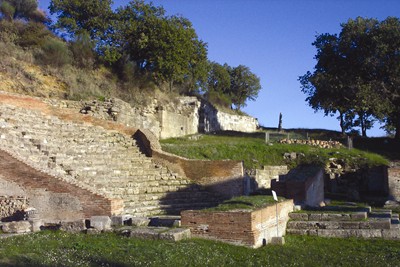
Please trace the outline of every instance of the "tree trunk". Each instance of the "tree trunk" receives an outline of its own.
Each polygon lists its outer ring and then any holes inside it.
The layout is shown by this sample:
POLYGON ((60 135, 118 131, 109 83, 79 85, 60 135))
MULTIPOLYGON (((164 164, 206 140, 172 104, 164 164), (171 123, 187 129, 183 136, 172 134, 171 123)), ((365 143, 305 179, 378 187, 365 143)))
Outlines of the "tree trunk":
POLYGON ((400 140, 400 113, 397 119, 396 117, 395 124, 395 140, 400 140))
POLYGON ((360 125, 362 133, 362 137, 367 137, 366 130, 367 130, 366 127, 365 119, 364 114, 360 114, 360 125))
POLYGON ((339 118, 340 116, 340 124, 342 135, 345 135, 345 130, 347 129, 345 129, 344 114, 340 112, 338 113, 340 113, 339 118))

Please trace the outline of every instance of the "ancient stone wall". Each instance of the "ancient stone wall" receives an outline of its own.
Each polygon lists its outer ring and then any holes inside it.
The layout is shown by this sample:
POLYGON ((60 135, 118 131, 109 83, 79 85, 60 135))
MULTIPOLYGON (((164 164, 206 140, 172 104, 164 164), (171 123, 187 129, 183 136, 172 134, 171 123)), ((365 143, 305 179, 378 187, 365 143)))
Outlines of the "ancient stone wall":
POLYGON ((264 166, 263 169, 257 169, 256 172, 255 177, 255 181, 257 185, 257 189, 262 189, 260 188, 266 189, 270 189, 271 187, 271 180, 275 179, 279 180, 280 175, 285 175, 289 172, 287 166, 264 166))
POLYGON ((22 197, 29 200, 29 207, 33 207, 38 211, 40 218, 49 222, 57 222, 63 220, 72 220, 88 218, 93 215, 107 215, 118 214, 122 212, 122 204, 120 200, 112 200, 93 193, 72 184, 70 184, 32 168, 24 163, 14 158, 7 152, 0 150, 0 195, 10 198, 17 196, 22 197))
POLYGON ((388 170, 388 174, 389 192, 389 198, 392 200, 399 201, 400 203, 400 162, 392 165, 388 170))
POLYGON ((109 99, 105 101, 81 101, 83 102, 71 101, 45 100, 52 105, 63 108, 68 108, 78 110, 84 114, 88 114, 97 118, 114 121, 137 128, 150 130, 156 136, 160 139, 183 136, 193 134, 200 132, 231 131, 250 132, 256 131, 258 126, 258 120, 252 117, 230 114, 219 111, 210 104, 199 100, 195 97, 186 96, 173 99, 167 104, 159 104, 155 98, 149 106, 141 107, 133 107, 129 104, 119 99, 109 99))
MULTIPOLYGON (((194 163, 186 159, 182 159, 179 164, 170 163, 166 164, 152 157, 152 150, 146 150, 146 146, 150 146, 150 141, 140 143, 140 149, 132 137, 135 132, 130 128, 120 128, 121 125, 113 122, 98 124, 99 119, 77 113, 70 114, 71 110, 50 108, 38 99, 16 98, 12 101, 21 103, 19 107, 0 102, 0 145, 8 151, 14 151, 16 158, 41 171, 67 183, 74 185, 108 199, 122 199, 124 212, 138 216, 156 214, 161 212, 176 213, 183 209, 208 207, 217 204, 223 197, 241 194, 243 190, 242 175, 243 171, 241 162, 202 162, 194 163), (19 102, 28 100, 36 106, 41 106, 45 111, 56 115, 50 115, 41 111, 22 108, 24 103, 19 102), (217 186, 223 191, 222 197, 217 190, 217 186), (91 122, 97 123, 95 127, 91 122)), ((157 139, 151 134, 151 140, 158 143, 157 139)), ((160 149, 159 144, 151 146, 160 149)), ((21 180, 18 185, 25 183, 21 180)))
POLYGON ((285 234, 286 229, 286 225, 289 219, 288 214, 293 211, 293 200, 288 200, 283 202, 279 202, 277 207, 278 211, 278 229, 276 221, 276 206, 272 205, 255 211, 229 211, 225 212, 213 211, 185 211, 181 213, 182 226, 190 228, 193 236, 210 239, 218 240, 238 245, 242 245, 256 248, 262 246, 263 242, 270 243, 272 237, 281 236, 285 234))
POLYGON ((196 97, 182 97, 177 99, 170 104, 165 106, 158 109, 158 116, 160 123, 161 128, 160 133, 160 139, 164 139, 172 137, 178 137, 197 133, 199 126, 199 117, 200 103, 196 97))
POLYGON ((161 165, 169 167, 168 169, 180 176, 186 177, 197 184, 201 185, 209 191, 217 193, 224 198, 228 198, 244 194, 244 169, 242 161, 226 160, 200 160, 188 159, 181 157, 162 151, 158 141, 152 134, 153 133, 140 130, 138 130, 134 135, 136 142, 141 147, 141 151, 147 155, 152 156, 153 160, 161 165))
MULTIPOLYGON (((28 203, 28 201, 26 197, 22 196, 14 196, 0 195, 0 221, 6 218, 10 218, 11 220, 16 219, 20 219, 18 218, 14 218, 18 216, 18 213, 20 213, 27 207, 28 203)), ((1 183, 1 178, 0 181, 1 183)))
POLYGON ((276 191, 279 196, 282 196, 287 198, 294 199, 295 203, 300 205, 311 206, 319 206, 324 200, 324 173, 323 169, 316 166, 304 166, 299 168, 293 169, 286 175, 281 177, 280 181, 272 180, 271 186, 272 190, 276 191))
POLYGON ((398 240, 400 239, 400 232, 398 226, 398 216, 392 217, 392 212, 390 211, 380 213, 367 211, 352 212, 346 211, 344 214, 339 211, 321 212, 314 212, 309 213, 305 212, 299 213, 293 213, 289 214, 290 220, 287 225, 287 231, 289 234, 308 235, 326 237, 347 238, 351 237, 364 238, 378 238, 398 240))
POLYGON ((200 131, 208 133, 209 132, 227 131, 250 132, 255 132, 259 125, 257 119, 249 116, 244 116, 240 115, 230 114, 220 111, 208 103, 204 102, 202 104, 200 127, 200 131))

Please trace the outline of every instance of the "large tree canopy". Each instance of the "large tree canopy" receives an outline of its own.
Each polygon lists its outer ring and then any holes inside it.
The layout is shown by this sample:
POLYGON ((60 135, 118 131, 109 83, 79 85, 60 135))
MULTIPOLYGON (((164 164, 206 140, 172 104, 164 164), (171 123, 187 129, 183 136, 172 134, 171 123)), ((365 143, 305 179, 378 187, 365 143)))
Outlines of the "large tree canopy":
POLYGON ((240 65, 236 67, 232 67, 226 64, 222 65, 212 62, 210 66, 206 88, 206 97, 211 98, 223 105, 235 105, 237 109, 246 106, 246 101, 256 99, 261 88, 260 79, 255 74, 251 72, 249 68, 243 65, 240 65))
POLYGON ((400 24, 398 19, 390 17, 381 22, 374 19, 367 19, 358 17, 354 20, 350 19, 347 23, 342 24, 342 29, 339 35, 335 34, 322 34, 317 36, 313 45, 318 49, 315 58, 317 62, 313 73, 309 72, 299 78, 302 85, 302 90, 307 96, 306 100, 313 109, 325 111, 325 115, 339 113, 342 132, 354 126, 360 126, 363 136, 366 136, 366 130, 372 127, 373 118, 379 119, 395 126, 396 130, 396 138, 400 138, 400 109, 399 105, 400 45, 400 24))
MULTIPOLYGON (((225 103, 233 104, 238 108, 245 106, 247 100, 253 100, 257 97, 260 86, 259 78, 250 71, 248 67, 241 65, 235 68, 224 66, 210 65, 207 58, 207 44, 199 39, 190 21, 182 16, 167 16, 163 7, 154 6, 151 2, 146 4, 143 0, 133 0, 115 10, 111 10, 112 0, 90 0, 86 1, 70 0, 52 0, 50 6, 51 14, 56 14, 58 19, 54 26, 63 32, 67 33, 70 41, 75 40, 73 53, 75 57, 89 55, 89 59, 93 58, 90 54, 92 47, 89 41, 81 38, 88 34, 94 43, 94 49, 100 59, 105 63, 123 72, 122 78, 126 81, 131 76, 144 74, 164 88, 166 84, 170 90, 177 89, 181 93, 190 93, 207 88, 207 92, 223 99, 225 103), (218 76, 220 71, 224 72, 225 77, 218 76), (220 79, 225 79, 222 85, 218 85, 220 79), (87 53, 83 51, 83 47, 87 48, 87 53), (213 79, 215 84, 211 85, 213 79)), ((90 65, 90 60, 85 60, 78 65, 90 65)))
POLYGON ((83 1, 79 0, 51 0, 49 8, 51 14, 56 14, 57 16, 56 28, 66 32, 71 37, 78 33, 81 33, 85 31, 89 33, 92 38, 97 38, 105 32, 108 27, 110 18, 112 14, 111 3, 112 5, 112 0, 87 0, 83 1))

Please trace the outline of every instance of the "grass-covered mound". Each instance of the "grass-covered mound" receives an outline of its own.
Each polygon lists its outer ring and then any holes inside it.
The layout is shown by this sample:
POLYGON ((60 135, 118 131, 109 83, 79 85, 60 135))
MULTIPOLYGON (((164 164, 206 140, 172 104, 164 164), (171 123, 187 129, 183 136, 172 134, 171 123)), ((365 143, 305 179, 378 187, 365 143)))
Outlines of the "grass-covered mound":
MULTIPOLYGON (((210 211, 224 211, 243 210, 247 210, 251 211, 263 208, 267 206, 274 205, 276 202, 271 195, 255 195, 253 196, 243 196, 235 197, 231 199, 227 200, 215 207, 204 209, 205 212, 210 211)), ((278 201, 280 202, 286 199, 279 196, 278 201)))
POLYGON ((374 240, 323 238, 303 236, 293 236, 289 235, 285 237, 286 243, 283 247, 270 245, 256 249, 236 246, 208 240, 193 239, 175 243, 158 240, 142 240, 124 237, 111 233, 107 233, 95 235, 75 234, 69 234, 61 232, 42 232, 34 234, 2 239, 0 243, 0 266, 384 266, 397 266, 400 259, 400 241, 380 240, 374 240))
POLYGON ((243 160, 245 168, 250 169, 259 168, 265 165, 288 165, 291 169, 301 164, 315 164, 323 166, 327 163, 330 158, 334 158, 341 159, 347 165, 352 168, 370 167, 380 165, 387 165, 388 161, 382 156, 377 154, 355 149, 349 150, 345 147, 341 148, 324 149, 307 145, 289 144, 280 144, 276 142, 265 143, 265 133, 258 133, 254 134, 242 134, 238 136, 219 134, 213 134, 201 135, 200 138, 174 138, 161 141, 162 148, 166 151, 186 158, 197 159, 222 160, 222 159, 243 160), (284 153, 294 152, 301 156, 294 160, 288 160, 284 158, 284 153))

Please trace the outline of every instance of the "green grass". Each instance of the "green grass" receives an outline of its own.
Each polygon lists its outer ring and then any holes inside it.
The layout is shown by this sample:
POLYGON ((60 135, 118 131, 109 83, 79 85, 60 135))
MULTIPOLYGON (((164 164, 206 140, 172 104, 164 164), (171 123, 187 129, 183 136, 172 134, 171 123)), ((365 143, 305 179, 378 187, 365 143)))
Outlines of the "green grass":
POLYGON ((285 236, 286 244, 282 246, 275 246, 269 245, 256 249, 235 246, 208 240, 193 239, 174 243, 166 241, 154 241, 123 237, 110 233, 96 235, 70 234, 59 232, 42 232, 34 234, 3 239, 0 243, 0 266, 157 266, 295 266, 397 266, 400 259, 400 241, 374 240, 323 238, 304 236, 285 236))
MULTIPOLYGON (((211 211, 221 211, 244 210, 254 210, 262 208, 267 206, 274 205, 276 202, 273 198, 272 196, 264 195, 256 195, 252 196, 243 196, 237 197, 227 200, 215 207, 214 207, 202 210, 206 212, 211 211)), ((279 197, 278 201, 282 201, 285 199, 280 197, 279 197)))
POLYGON ((343 160, 351 168, 364 167, 368 167, 380 165, 388 165, 387 159, 380 155, 355 149, 349 150, 345 148, 337 149, 325 149, 313 147, 307 145, 281 144, 278 143, 266 144, 264 140, 264 133, 256 133, 252 134, 239 134, 239 136, 219 135, 203 135, 197 140, 192 140, 189 138, 174 138, 161 141, 163 150, 177 155, 192 159, 200 159, 219 160, 224 159, 239 160, 243 160, 245 168, 250 169, 259 168, 265 165, 288 165, 290 169, 302 164, 313 164, 324 165, 330 158, 334 157, 343 160), (283 154, 291 152, 301 153, 305 156, 292 161, 288 161, 284 159, 283 154))

